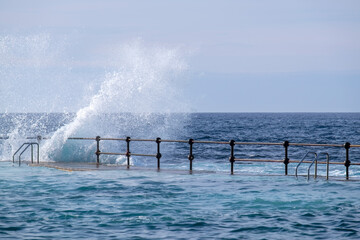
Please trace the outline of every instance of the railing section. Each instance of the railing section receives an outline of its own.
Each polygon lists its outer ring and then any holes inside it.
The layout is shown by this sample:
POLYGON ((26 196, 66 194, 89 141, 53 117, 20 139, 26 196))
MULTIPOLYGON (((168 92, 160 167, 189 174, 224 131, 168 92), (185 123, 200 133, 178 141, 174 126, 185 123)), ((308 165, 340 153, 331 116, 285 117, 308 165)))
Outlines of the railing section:
MULTIPOLYGON (((230 145, 230 151, 229 157, 230 167, 230 173, 234 175, 234 166, 235 162, 278 162, 284 164, 285 175, 288 175, 288 163, 313 163, 313 161, 306 161, 303 159, 300 161, 290 160, 288 156, 289 147, 326 147, 345 148, 345 162, 329 162, 329 156, 327 155, 327 162, 321 162, 316 160, 316 164, 327 164, 327 179, 328 177, 328 169, 330 164, 345 165, 346 179, 349 180, 349 167, 352 165, 360 165, 360 163, 352 163, 349 156, 350 148, 360 148, 360 145, 352 145, 348 142, 341 144, 322 144, 300 143, 290 143, 288 140, 281 143, 259 142, 236 142, 235 140, 225 141, 200 141, 192 139, 184 140, 168 140, 159 138, 153 139, 132 139, 131 137, 121 138, 102 138, 98 136, 94 138, 74 137, 67 138, 70 140, 87 140, 96 141, 97 148, 95 153, 96 157, 96 163, 100 165, 100 155, 122 155, 127 157, 127 168, 130 168, 130 156, 153 157, 157 159, 157 168, 160 169, 160 160, 162 156, 160 149, 161 143, 174 143, 189 144, 189 153, 188 157, 189 163, 189 170, 193 171, 193 162, 195 158, 193 154, 193 149, 195 144, 215 144, 230 145), (284 150, 284 159, 280 160, 270 159, 253 159, 235 158, 235 147, 238 145, 255 145, 259 146, 263 145, 270 146, 282 146, 284 150), (152 154, 132 153, 130 150, 130 142, 156 142, 156 154, 152 154), (126 152, 102 152, 100 149, 100 141, 122 141, 126 142, 126 152)), ((26 146, 19 156, 19 166, 21 162, 20 157, 30 146, 33 150, 33 145, 37 145, 38 153, 37 151, 38 162, 39 164, 39 144, 32 142, 30 143, 25 143, 13 154, 13 163, 16 155, 24 146, 26 146)), ((45 137, 38 136, 36 137, 29 137, 26 139, 36 139, 39 141, 42 139, 50 139, 45 137)), ((7 137, 1 137, 0 139, 7 139, 7 137)), ((31 155, 33 159, 33 153, 31 155)))
MULTIPOLYGON (((350 165, 360 165, 360 163, 353 163, 350 161, 349 152, 350 148, 360 148, 360 145, 351 145, 348 141, 344 144, 322 144, 300 143, 290 143, 288 140, 281 143, 259 142, 236 142, 235 140, 225 141, 200 141, 192 139, 186 140, 167 140, 159 138, 153 139, 132 139, 131 137, 121 138, 102 138, 98 136, 95 138, 80 138, 73 137, 68 139, 77 140, 95 140, 97 143, 97 148, 95 153, 96 157, 96 163, 100 165, 100 155, 122 155, 127 157, 127 168, 130 168, 130 156, 153 157, 157 159, 157 168, 160 169, 160 160, 162 156, 160 149, 160 143, 174 143, 189 144, 189 153, 188 157, 189 163, 189 170, 193 171, 193 161, 195 158, 193 154, 193 149, 195 144, 215 144, 230 145, 230 151, 229 157, 230 167, 230 173, 234 175, 234 166, 235 162, 278 162, 284 164, 285 175, 288 175, 288 163, 311 163, 310 167, 316 160, 316 169, 318 164, 327 164, 327 178, 328 180, 329 164, 333 164, 340 165, 344 164, 346 173, 346 179, 349 180, 349 169, 350 165), (289 147, 326 147, 345 148, 345 162, 329 162, 329 156, 327 156, 327 161, 325 162, 318 161, 318 157, 313 161, 306 161, 303 159, 300 161, 294 160, 290 160, 288 156, 289 147), (270 159, 253 159, 235 158, 235 149, 236 145, 255 145, 259 146, 263 145, 270 146, 282 146, 284 150, 284 159, 280 160, 270 159), (152 154, 132 153, 130 148, 131 142, 155 142, 157 151, 156 154, 152 154), (100 147, 100 141, 122 141, 126 142, 126 152, 101 152, 100 147)), ((320 154, 324 154, 322 151, 320 154)))

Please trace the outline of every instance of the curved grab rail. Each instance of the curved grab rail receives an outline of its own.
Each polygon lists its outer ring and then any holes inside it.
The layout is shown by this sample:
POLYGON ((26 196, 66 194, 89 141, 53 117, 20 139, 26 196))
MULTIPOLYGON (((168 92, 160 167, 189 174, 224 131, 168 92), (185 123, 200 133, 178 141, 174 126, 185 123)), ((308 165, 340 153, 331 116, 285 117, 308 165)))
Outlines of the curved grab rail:
POLYGON ((31 143, 23 143, 13 155, 13 164, 15 161, 15 155, 22 149, 24 145, 27 145, 31 143))
POLYGON ((316 158, 313 160, 308 168, 308 173, 307 178, 309 181, 310 175, 310 170, 312 166, 314 163, 315 162, 314 178, 316 179, 317 177, 317 163, 320 156, 321 155, 325 155, 327 156, 327 160, 326 162, 327 166, 326 173, 326 180, 328 180, 329 176, 329 159, 330 157, 328 153, 326 152, 318 152, 316 158))
POLYGON ((326 171, 326 180, 330 179, 329 178, 329 171, 330 159, 330 155, 326 152, 319 152, 318 155, 318 159, 320 155, 326 155, 327 159, 326 164, 327 164, 326 171))
POLYGON ((34 142, 30 142, 22 144, 18 150, 13 154, 13 164, 15 161, 15 155, 22 149, 23 149, 24 146, 27 145, 23 151, 19 154, 19 167, 21 164, 21 156, 31 145, 31 163, 33 163, 33 145, 37 145, 37 162, 39 165, 39 144, 34 142))
POLYGON ((317 157, 317 153, 315 152, 307 152, 303 158, 302 158, 298 164, 295 169, 295 173, 296 179, 298 177, 297 174, 298 168, 305 159, 309 154, 314 154, 315 156, 315 160, 317 157))
MULTIPOLYGON (((21 164, 21 156, 29 147, 30 145, 32 150, 33 150, 32 145, 33 144, 28 144, 22 152, 20 153, 18 159, 19 157, 19 167, 21 164)), ((31 153, 31 159, 33 159, 33 155, 31 153)))

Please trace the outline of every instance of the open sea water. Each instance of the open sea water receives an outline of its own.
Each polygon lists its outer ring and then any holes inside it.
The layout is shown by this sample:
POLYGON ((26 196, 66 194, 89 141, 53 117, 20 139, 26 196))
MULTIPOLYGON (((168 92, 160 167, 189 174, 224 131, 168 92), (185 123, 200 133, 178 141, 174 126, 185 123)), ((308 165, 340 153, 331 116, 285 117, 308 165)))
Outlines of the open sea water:
MULTIPOLYGON (((303 175, 297 179, 293 176, 296 163, 289 163, 289 176, 284 176, 284 165, 280 163, 235 163, 235 175, 230 175, 230 147, 225 145, 194 144, 193 173, 189 173, 188 144, 161 143, 161 171, 156 170, 156 158, 132 157, 130 170, 125 167, 125 158, 100 156, 104 165, 114 166, 106 170, 92 171, 64 171, 52 168, 12 164, 10 160, 13 152, 26 140, 24 136, 51 136, 54 131, 72 121, 74 115, 56 114, 2 114, 0 120, 0 134, 11 138, 1 140, 0 185, 0 239, 7 239, 360 239, 360 166, 350 166, 350 181, 345 181, 345 167, 341 165, 330 165, 330 180, 326 181, 323 177, 308 180, 303 175)), ((183 140, 191 138, 196 140, 258 142, 281 142, 286 141, 304 143, 360 144, 360 113, 194 113, 190 114, 174 114, 173 118, 182 121, 165 129, 172 133, 164 137, 156 132, 153 127, 145 124, 126 132, 114 123, 113 132, 81 131, 81 137, 96 137, 92 134, 115 137, 150 138, 162 137, 183 140)), ((93 142, 68 140, 64 146, 51 160, 59 163, 76 162, 83 164, 95 163, 96 146, 93 142)), ((234 153, 237 158, 270 159, 284 159, 284 148, 280 146, 237 146, 234 153)), ((299 160, 308 151, 327 151, 330 155, 330 161, 344 162, 345 158, 345 148, 299 147, 289 146, 289 160, 299 160)), ((132 143, 132 153, 156 153, 156 145, 152 143, 132 143)), ((101 140, 101 150, 123 152, 127 149, 125 141, 115 144, 101 140)), ((360 148, 350 148, 350 159, 353 163, 360 162, 360 148)), ((151 125, 156 123, 166 125, 164 121, 174 123, 167 117, 154 115, 151 125)), ((325 165, 319 165, 319 174, 325 176, 325 165)), ((304 165, 300 173, 305 176, 308 165, 304 165)), ((40 148, 44 145, 47 140, 41 140, 40 148)), ((24 155, 25 160, 29 160, 29 155, 24 155)))

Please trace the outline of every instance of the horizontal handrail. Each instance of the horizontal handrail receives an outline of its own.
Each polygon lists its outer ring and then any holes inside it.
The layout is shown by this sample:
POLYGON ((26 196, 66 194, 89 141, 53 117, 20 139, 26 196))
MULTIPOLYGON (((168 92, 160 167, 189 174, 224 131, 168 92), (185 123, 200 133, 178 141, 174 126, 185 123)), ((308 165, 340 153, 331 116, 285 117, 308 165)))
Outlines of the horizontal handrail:
MULTIPOLYGON (((233 140, 227 141, 193 140, 195 139, 182 140, 170 139, 163 139, 159 138, 153 139, 132 138, 128 137, 124 138, 104 137, 96 136, 98 137, 75 137, 66 138, 69 140, 87 140, 96 141, 96 148, 97 164, 100 164, 100 155, 121 155, 127 157, 128 168, 130 165, 130 156, 152 157, 156 157, 158 161, 158 168, 160 168, 160 158, 162 157, 160 151, 160 143, 181 143, 188 144, 189 148, 189 153, 188 158, 190 165, 190 172, 192 169, 192 161, 194 160, 193 149, 193 144, 213 144, 226 145, 230 146, 230 156, 229 160, 231 164, 231 174, 233 174, 234 164, 236 162, 274 162, 283 163, 285 167, 285 175, 288 175, 288 163, 305 163, 309 162, 303 159, 299 161, 295 160, 290 160, 288 156, 289 147, 329 147, 344 148, 346 152, 345 162, 321 162, 316 160, 316 163, 323 164, 332 164, 345 165, 346 169, 346 179, 349 179, 349 165, 360 165, 360 163, 351 163, 349 156, 349 148, 360 148, 360 144, 356 144, 352 145, 348 142, 341 144, 306 143, 291 143, 287 141, 281 142, 237 142, 233 140), (247 146, 253 145, 266 146, 281 146, 285 151, 285 159, 271 159, 235 158, 235 146, 242 146, 240 145, 247 146), (157 150, 156 154, 134 153, 130 153, 130 142, 152 142, 157 144, 157 150), (126 141, 126 152, 100 152, 100 141, 126 141)), ((36 137, 29 137, 26 139, 37 139, 39 143, 43 139, 49 139, 52 137, 44 137, 38 136, 36 137)), ((7 135, 0 138, 1 139, 8 139, 7 135)), ((308 163, 313 163, 315 161, 311 161, 308 163)), ((18 150, 14 155, 20 150, 19 148, 18 150)), ((14 161, 14 156, 13 157, 13 163, 14 161)))
POLYGON ((283 162, 284 160, 267 159, 239 159, 235 158, 234 161, 243 162, 283 162))
POLYGON ((100 140, 111 140, 120 141, 124 141, 127 139, 125 138, 100 138, 100 140))
POLYGON ((156 140, 152 139, 132 139, 131 137, 131 141, 144 142, 156 142, 156 140))
POLYGON ((152 154, 143 154, 129 153, 130 156, 140 156, 151 157, 155 157, 158 155, 152 154))
MULTIPOLYGON (((235 158, 234 160, 240 162, 282 162, 285 160, 268 159, 239 159, 235 158)), ((329 162, 329 164, 338 165, 344 165, 344 162, 329 162)), ((290 160, 289 163, 298 163, 301 161, 299 160, 290 160)), ((327 162, 323 161, 318 161, 318 164, 327 164, 327 162)), ((310 163, 313 161, 307 161, 305 160, 301 162, 304 163, 310 163)), ((360 163, 356 163, 352 162, 351 165, 360 165, 360 163)))
POLYGON ((96 140, 96 138, 92 138, 80 137, 70 137, 67 139, 72 140, 96 140))
POLYGON ((169 140, 161 139, 161 142, 178 143, 188 143, 188 140, 169 140))
POLYGON ((104 155, 114 155, 129 156, 141 156, 152 157, 156 157, 156 155, 154 154, 144 154, 128 153, 122 153, 106 152, 102 152, 99 154, 104 155))
POLYGON ((101 152, 98 154, 105 155, 126 155, 126 153, 121 153, 107 152, 101 152))
POLYGON ((277 143, 261 142, 235 142, 235 145, 264 145, 281 146, 284 144, 282 143, 277 143))
MULTIPOLYGON (((332 144, 310 143, 294 143, 288 142, 289 146, 303 146, 326 147, 344 147, 344 144, 332 144)), ((281 143, 277 142, 236 142, 235 140, 234 144, 237 145, 262 145, 277 146, 281 146, 285 143, 281 142, 281 143)), ((197 140, 193 140, 193 143, 216 144, 229 144, 229 142, 225 141, 209 141, 197 140)), ((188 140, 183 140, 165 139, 161 139, 161 142, 185 143, 188 143, 188 140)), ((90 137, 70 137, 67 139, 72 140, 96 140, 96 138, 90 137)), ((131 139, 131 141, 147 142, 156 142, 156 139, 131 139)), ((126 141, 126 138, 109 138, 105 137, 99 139, 104 140, 111 140, 126 141)), ((44 137, 38 136, 36 137, 26 137, 26 139, 40 139, 49 139, 52 137, 44 137)), ((349 147, 354 148, 360 148, 360 144, 353 144, 349 147)), ((0 137, 0 139, 9 139, 9 137, 0 137)))
POLYGON ((319 144, 303 143, 289 143, 289 146, 311 146, 326 147, 344 147, 344 145, 336 144, 319 144))
POLYGON ((228 145, 229 143, 230 142, 218 141, 205 141, 197 140, 193 140, 193 143, 208 144, 224 144, 228 145))

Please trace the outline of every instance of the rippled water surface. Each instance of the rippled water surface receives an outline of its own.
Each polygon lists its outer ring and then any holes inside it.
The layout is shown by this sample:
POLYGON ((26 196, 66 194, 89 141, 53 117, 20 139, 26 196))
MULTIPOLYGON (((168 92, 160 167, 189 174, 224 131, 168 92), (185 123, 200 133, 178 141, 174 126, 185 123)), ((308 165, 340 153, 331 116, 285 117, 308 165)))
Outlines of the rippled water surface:
POLYGON ((70 172, 40 167, 14 167, 9 163, 0 163, 0 237, 12 239, 24 238, 47 239, 57 238, 80 239, 98 238, 113 239, 206 239, 210 238, 239 239, 331 239, 341 238, 358 239, 360 222, 360 182, 330 181, 321 180, 307 182, 305 178, 296 179, 289 176, 250 176, 200 172, 189 174, 185 171, 163 171, 147 170, 143 171, 119 169, 108 171, 78 171, 70 172))
MULTIPOLYGON (((46 136, 70 120, 72 116, 29 114, 7 114, 0 118, 2 135, 13 137, 1 140, 0 183, 0 238, 7 239, 183 239, 360 239, 360 232, 360 166, 350 166, 350 179, 355 181, 345 181, 345 167, 341 165, 331 165, 329 182, 322 177, 315 180, 311 177, 309 181, 304 177, 284 176, 284 165, 280 163, 236 163, 234 175, 230 175, 229 155, 231 150, 228 145, 208 145, 194 144, 193 174, 189 174, 188 144, 161 143, 161 171, 156 171, 156 158, 132 157, 130 171, 124 168, 125 158, 108 158, 101 156, 102 163, 117 167, 96 171, 64 171, 52 168, 29 166, 23 163, 20 167, 8 161, 27 135, 36 136, 39 130, 41 135, 46 136)), ((360 114, 191 114, 182 118, 179 131, 171 130, 171 138, 201 140, 257 142, 281 142, 287 140, 291 142, 325 143, 342 144, 348 141, 354 144, 360 144, 360 114)), ((95 162, 95 142, 73 141, 68 140, 55 161, 66 165, 70 161, 77 161, 84 165, 95 162)), ((241 158, 261 158, 284 159, 284 146, 235 146, 235 156, 241 158)), ((114 129, 101 135, 120 137, 126 136, 152 138, 161 137, 151 130, 147 135, 148 123, 132 129, 121 128, 122 122, 113 121, 114 129)), ((345 158, 345 148, 332 148, 296 147, 289 147, 289 160, 299 159, 308 151, 328 151, 332 161, 344 162, 345 158)), ((140 145, 132 141, 132 152, 153 154, 156 150, 154 142, 140 145)), ((126 142, 115 143, 101 141, 101 150, 125 152, 126 142)), ((353 163, 360 162, 360 149, 350 148, 350 158, 353 163)), ((319 175, 325 175, 325 165, 319 165, 319 175)), ((294 175, 295 164, 290 162, 289 174, 294 175)), ((154 118, 151 123, 164 123, 164 118, 154 118)), ((82 133, 84 137, 95 137, 91 131, 82 133)), ((306 173, 307 165, 299 169, 302 176, 306 173)), ((24 159, 29 159, 28 155, 24 154, 24 159)))

